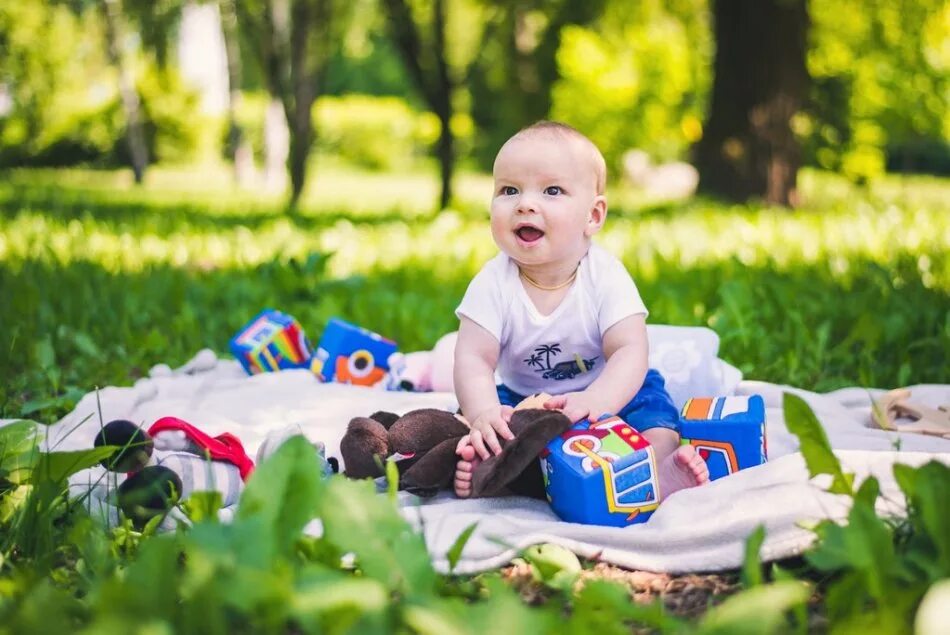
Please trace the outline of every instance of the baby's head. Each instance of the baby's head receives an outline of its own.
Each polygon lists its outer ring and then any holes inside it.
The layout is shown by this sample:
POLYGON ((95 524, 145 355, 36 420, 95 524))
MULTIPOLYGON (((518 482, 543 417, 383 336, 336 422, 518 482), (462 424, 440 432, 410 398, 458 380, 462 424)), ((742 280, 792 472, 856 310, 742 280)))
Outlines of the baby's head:
POLYGON ((601 229, 606 217, 607 207, 605 195, 606 165, 602 154, 586 136, 569 126, 556 122, 542 121, 519 131, 504 144, 497 154, 493 168, 494 190, 491 208, 492 234, 499 248, 520 264, 533 267, 543 267, 579 261, 587 251, 591 236, 601 229))

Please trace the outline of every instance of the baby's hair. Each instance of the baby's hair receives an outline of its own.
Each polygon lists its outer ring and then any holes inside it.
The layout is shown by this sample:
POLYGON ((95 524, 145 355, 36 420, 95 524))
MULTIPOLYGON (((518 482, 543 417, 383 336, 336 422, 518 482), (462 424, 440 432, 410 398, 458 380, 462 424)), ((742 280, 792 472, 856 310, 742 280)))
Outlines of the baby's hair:
POLYGON ((539 133, 545 133, 577 141, 589 155, 594 171, 596 182, 596 190, 599 195, 604 194, 606 187, 606 161, 597 146, 585 135, 570 125, 557 121, 541 120, 523 128, 510 138, 509 141, 539 133))

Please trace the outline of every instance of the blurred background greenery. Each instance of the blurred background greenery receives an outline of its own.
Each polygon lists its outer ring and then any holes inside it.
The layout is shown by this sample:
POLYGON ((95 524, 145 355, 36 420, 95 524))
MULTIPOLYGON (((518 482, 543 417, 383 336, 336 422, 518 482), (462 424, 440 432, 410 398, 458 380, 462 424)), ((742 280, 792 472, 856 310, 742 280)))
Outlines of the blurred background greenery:
MULTIPOLYGON (((706 0, 653 0, 631 3, 620 0, 346 0, 110 0, 106 2, 42 0, 27 3, 1 0, 0 15, 0 166, 127 166, 129 125, 124 108, 121 76, 128 77, 139 101, 139 119, 149 162, 212 162, 231 158, 234 148, 227 143, 230 111, 259 165, 265 160, 265 112, 272 99, 293 110, 296 78, 315 99, 309 106, 317 156, 330 156, 379 171, 427 165, 441 131, 438 102, 446 98, 454 137, 453 160, 468 169, 487 170, 499 144, 520 127, 546 116, 566 121, 586 132, 603 149, 613 174, 620 175, 622 154, 633 147, 645 150, 656 161, 689 158, 689 147, 702 137, 713 85, 714 17, 706 0), (413 37, 419 49, 407 56, 400 43, 413 37), (443 65, 445 86, 432 79, 443 65), (228 65, 237 85, 228 93, 228 65), (235 25, 229 39, 227 26, 230 15, 235 25), (304 58, 296 67, 291 53, 304 58)), ((950 6, 944 1, 812 0, 807 6, 805 61, 812 82, 790 123, 803 149, 803 164, 841 172, 857 183, 894 170, 950 175, 950 116, 948 112, 950 57, 950 6)), ((745 15, 750 30, 756 27, 756 15, 745 15)))
MULTIPOLYGON (((950 0, 0 0, 0 333, 0 416, 54 423, 95 386, 128 385, 157 364, 181 365, 204 346, 226 355, 229 337, 264 306, 287 311, 315 341, 334 315, 394 338, 403 351, 425 350, 458 325, 453 312, 472 276, 494 252, 487 220, 493 153, 511 133, 543 117, 563 120, 591 136, 608 159, 610 216, 598 240, 621 258, 635 278, 656 323, 710 326, 721 338, 720 355, 749 377, 821 391, 852 385, 886 387, 950 380, 950 0)), ((147 540, 128 523, 104 534, 59 480, 38 467, 31 421, 0 429, 0 632, 335 632, 447 631, 588 632, 908 632, 924 592, 933 608, 947 595, 947 470, 936 465, 896 474, 908 501, 909 520, 873 520, 878 483, 868 478, 855 496, 849 526, 818 526, 818 549, 795 561, 760 567, 761 527, 749 539, 739 593, 700 623, 675 621, 657 597, 696 616, 723 598, 697 594, 696 575, 650 589, 610 587, 601 562, 579 592, 522 593, 528 608, 506 593, 501 574, 434 577, 425 547, 372 488, 340 479, 315 484, 308 447, 263 466, 248 486, 257 511, 224 526, 205 519, 189 531, 147 540), (324 537, 300 540, 298 529, 315 514, 324 521, 324 537)), ((197 521, 216 505, 213 498, 193 498, 197 521)), ((76 455, 57 455, 79 469, 76 455)))
POLYGON ((583 130, 601 147, 609 163, 612 216, 601 239, 624 260, 642 288, 656 322, 711 325, 722 335, 723 355, 753 377, 823 389, 852 384, 881 385, 945 380, 950 340, 950 108, 950 4, 945 0, 896 1, 518 0, 0 0, 0 322, 10 337, 0 345, 0 416, 57 417, 91 386, 126 383, 158 362, 180 363, 203 345, 224 352, 229 335, 264 305, 289 310, 315 335, 336 314, 396 338, 405 350, 426 348, 455 325, 452 311, 472 274, 493 252, 485 221, 493 153, 512 132, 542 117, 563 120, 583 130))

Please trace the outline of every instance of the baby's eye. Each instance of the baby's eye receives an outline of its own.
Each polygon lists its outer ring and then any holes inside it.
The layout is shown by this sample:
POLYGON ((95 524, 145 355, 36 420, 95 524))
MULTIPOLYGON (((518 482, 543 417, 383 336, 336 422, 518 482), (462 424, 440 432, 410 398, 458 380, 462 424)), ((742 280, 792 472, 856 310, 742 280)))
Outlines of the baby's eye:
POLYGON ((511 196, 517 194, 517 188, 510 186, 502 186, 500 189, 500 194, 507 196, 511 196))
POLYGON ((548 186, 544 191, 545 194, 553 196, 556 196, 563 193, 562 187, 558 186, 548 186))

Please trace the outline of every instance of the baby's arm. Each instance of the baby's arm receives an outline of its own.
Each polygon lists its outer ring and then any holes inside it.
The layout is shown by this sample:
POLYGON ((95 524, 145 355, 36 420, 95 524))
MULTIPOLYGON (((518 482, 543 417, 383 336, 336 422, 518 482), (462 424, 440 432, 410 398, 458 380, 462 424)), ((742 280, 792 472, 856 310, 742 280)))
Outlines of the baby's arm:
POLYGON ((554 397, 545 404, 546 408, 563 410, 573 423, 589 416, 595 419, 606 413, 616 414, 629 402, 641 387, 648 368, 648 346, 645 315, 637 314, 626 317, 610 327, 603 335, 604 354, 608 362, 600 376, 583 391, 554 397))
POLYGON ((455 352, 454 379, 456 393, 463 415, 471 422, 472 430, 469 441, 482 458, 502 452, 497 435, 509 440, 514 438, 508 426, 511 409, 500 405, 494 377, 500 351, 500 344, 491 333, 465 316, 460 316, 460 327, 455 352))

